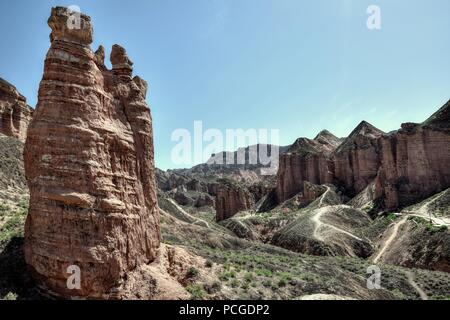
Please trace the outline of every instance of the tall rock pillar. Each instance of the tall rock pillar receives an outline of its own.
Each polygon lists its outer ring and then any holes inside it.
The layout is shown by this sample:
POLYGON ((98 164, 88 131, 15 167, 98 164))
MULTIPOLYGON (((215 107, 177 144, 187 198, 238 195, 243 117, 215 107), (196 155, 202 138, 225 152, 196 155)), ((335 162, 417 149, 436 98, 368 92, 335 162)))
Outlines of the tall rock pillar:
POLYGON ((132 78, 132 64, 124 49, 116 45, 112 48, 111 59, 113 70, 107 70, 103 61, 105 54, 102 46, 95 54, 90 48, 93 32, 90 18, 83 14, 79 15, 78 27, 72 27, 68 21, 73 13, 62 7, 52 8, 48 23, 51 29, 51 46, 46 56, 44 73, 39 89, 38 106, 29 128, 24 154, 26 174, 30 191, 30 205, 25 230, 25 259, 37 283, 45 292, 62 297, 115 298, 128 272, 152 261, 156 258, 160 244, 159 214, 157 205, 154 167, 152 121, 150 111, 145 101, 147 83, 138 77, 132 78), (68 285, 69 277, 80 271, 80 287, 68 285))

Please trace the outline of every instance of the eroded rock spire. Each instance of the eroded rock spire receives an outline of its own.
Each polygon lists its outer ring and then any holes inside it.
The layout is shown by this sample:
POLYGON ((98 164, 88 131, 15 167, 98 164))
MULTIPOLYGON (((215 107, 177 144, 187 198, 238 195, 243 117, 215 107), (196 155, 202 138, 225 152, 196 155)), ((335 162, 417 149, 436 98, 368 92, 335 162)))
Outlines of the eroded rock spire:
POLYGON ((53 8, 48 24, 51 28, 51 46, 46 58, 43 78, 40 84, 37 111, 30 126, 24 154, 27 178, 30 191, 30 204, 25 233, 25 258, 35 279, 44 292, 63 297, 112 298, 121 298, 121 289, 126 281, 127 273, 156 259, 160 243, 159 214, 157 205, 154 172, 152 120, 145 98, 147 86, 144 80, 131 79, 132 65, 123 48, 114 45, 111 55, 113 71, 104 68, 104 50, 101 46, 94 55, 89 45, 92 41, 92 27, 90 18, 81 13, 80 29, 69 28, 67 23, 71 13, 65 8, 53 8), (71 271, 80 269, 80 288, 69 287, 67 283, 71 271))

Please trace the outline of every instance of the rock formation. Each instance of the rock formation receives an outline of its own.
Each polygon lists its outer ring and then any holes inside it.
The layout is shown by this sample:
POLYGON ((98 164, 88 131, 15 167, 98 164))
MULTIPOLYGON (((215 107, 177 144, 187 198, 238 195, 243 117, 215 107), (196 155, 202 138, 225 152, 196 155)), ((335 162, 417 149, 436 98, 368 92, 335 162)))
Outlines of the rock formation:
POLYGON ((25 141, 27 132, 28 125, 32 118, 33 110, 26 102, 26 98, 18 92, 16 88, 0 77, 0 133, 12 137, 16 138, 23 142, 25 141))
POLYGON ((276 197, 278 204, 292 197, 298 193, 303 191, 304 185, 304 181, 319 185, 333 182, 333 174, 334 170, 331 155, 332 151, 339 146, 340 140, 329 132, 324 130, 313 140, 305 138, 298 139, 290 148, 286 154, 281 154, 277 179, 276 197))
POLYGON ((51 46, 46 57, 43 78, 40 84, 37 109, 29 128, 24 155, 26 176, 30 190, 30 205, 25 230, 25 253, 26 261, 37 283, 45 292, 62 297, 121 298, 120 289, 130 271, 155 260, 160 244, 159 214, 157 205, 153 153, 152 119, 145 98, 147 83, 138 77, 132 78, 132 63, 122 46, 114 45, 111 54, 112 70, 106 70, 104 63, 104 49, 100 48, 94 55, 90 47, 93 32, 90 18, 82 13, 80 28, 69 28, 67 22, 70 12, 64 7, 53 8, 48 23, 51 29, 51 46), (66 284, 69 266, 78 266, 81 272, 81 289, 70 290, 66 284))
MULTIPOLYGON (((450 160, 450 102, 447 102, 443 107, 422 124, 407 123, 402 125, 401 130, 386 134, 363 120, 342 143, 329 133, 321 133, 314 140, 299 138, 286 154, 281 156, 277 183, 275 203, 281 203, 298 194, 303 199, 304 182, 321 185, 331 183, 343 190, 347 196, 352 197, 363 192, 371 197, 366 202, 380 199, 383 207, 390 210, 408 205, 450 187, 450 168, 448 164, 450 160)), ((307 199, 316 195, 308 194, 307 199)))
POLYGON ((445 105, 422 124, 403 123, 401 130, 389 135, 385 135, 379 139, 379 144, 381 159, 381 165, 377 180, 378 192, 376 197, 382 197, 386 208, 392 209, 409 205, 450 187, 450 100, 445 105))
POLYGON ((336 150, 333 155, 334 171, 334 175, 335 183, 344 187, 348 194, 353 196, 361 191, 376 177, 380 163, 377 139, 383 135, 383 132, 365 121, 362 121, 336 150))
POLYGON ((166 172, 157 168, 156 169, 156 179, 158 188, 163 191, 169 191, 179 187, 180 186, 184 185, 189 182, 189 178, 183 175, 177 173, 170 170, 166 172))
POLYGON ((303 206, 308 204, 312 202, 318 198, 327 191, 327 187, 324 185, 316 185, 311 183, 307 181, 304 181, 303 192, 300 193, 298 197, 298 202, 303 206))
MULTIPOLYGON (((205 164, 198 165, 192 169, 199 171, 200 170, 204 171, 212 168, 215 169, 220 168, 224 170, 229 169, 227 170, 239 169, 252 170, 260 172, 259 169, 268 167, 267 160, 273 155, 278 154, 282 154, 288 150, 289 146, 281 146, 266 144, 257 144, 244 148, 240 148, 234 152, 222 152, 212 155, 205 164)), ((278 157, 273 158, 274 163, 270 163, 270 166, 277 168, 278 164, 278 157)))
POLYGON ((223 181, 218 187, 215 206, 216 208, 216 220, 221 221, 229 218, 233 216, 240 211, 249 210, 254 203, 254 199, 247 189, 234 184, 227 181, 223 181))

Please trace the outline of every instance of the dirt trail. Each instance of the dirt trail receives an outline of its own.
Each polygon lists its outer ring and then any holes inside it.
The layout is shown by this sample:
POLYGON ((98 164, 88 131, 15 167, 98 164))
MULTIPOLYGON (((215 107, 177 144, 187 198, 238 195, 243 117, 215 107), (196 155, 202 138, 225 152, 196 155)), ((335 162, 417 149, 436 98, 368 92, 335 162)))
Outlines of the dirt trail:
POLYGON ((431 221, 434 225, 439 226, 450 226, 450 220, 449 218, 437 217, 431 217, 427 214, 421 214, 405 212, 405 214, 408 214, 408 216, 413 216, 425 219, 429 222, 431 218, 431 221))
POLYGON ((327 186, 325 186, 327 189, 322 195, 319 201, 319 205, 318 203, 319 209, 322 206, 323 202, 323 201, 325 198, 327 193, 331 191, 331 188, 327 186))
POLYGON ((201 222, 203 224, 208 228, 210 227, 209 223, 203 219, 197 218, 193 216, 187 212, 181 207, 172 199, 169 198, 168 200, 182 213, 193 220, 197 222, 201 222))
POLYGON ((422 300, 428 300, 428 296, 427 295, 420 287, 415 281, 415 276, 412 271, 407 271, 407 275, 409 284, 415 289, 420 296, 422 300))
POLYGON ((387 249, 395 239, 401 226, 407 221, 407 217, 404 217, 394 225, 393 230, 390 236, 386 242, 384 244, 382 248, 378 253, 373 260, 374 263, 377 263, 379 259, 380 259, 387 249))
POLYGON ((423 218, 429 221, 431 218, 431 221, 434 225, 439 226, 450 226, 450 218, 433 216, 430 216, 428 207, 442 197, 445 193, 444 192, 430 201, 425 203, 418 209, 412 212, 403 211, 403 213, 407 214, 411 216, 416 216, 422 218, 423 218))
POLYGON ((428 209, 429 205, 441 198, 444 194, 444 192, 442 193, 433 199, 429 200, 431 201, 426 202, 418 209, 418 213, 422 215, 428 215, 428 209))
POLYGON ((340 233, 343 233, 351 237, 360 241, 364 241, 362 239, 347 231, 326 223, 323 223, 320 219, 320 218, 323 214, 328 211, 330 206, 318 209, 316 214, 312 217, 312 221, 315 223, 315 228, 313 234, 313 235, 317 240, 321 241, 325 240, 324 239, 322 235, 319 231, 323 226, 334 230, 340 233))

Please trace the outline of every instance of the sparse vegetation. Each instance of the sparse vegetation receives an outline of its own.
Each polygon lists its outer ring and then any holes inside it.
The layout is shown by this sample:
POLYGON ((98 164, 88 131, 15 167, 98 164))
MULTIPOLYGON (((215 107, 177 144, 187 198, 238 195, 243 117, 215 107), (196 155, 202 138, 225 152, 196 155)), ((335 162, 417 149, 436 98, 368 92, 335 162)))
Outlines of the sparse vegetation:
POLYGON ((199 274, 200 273, 198 269, 192 266, 188 268, 188 270, 186 275, 188 279, 192 279, 197 277, 199 274))
MULTIPOLYGON (((219 294, 220 298, 262 299, 294 299, 307 295, 321 293, 364 299, 419 299, 417 293, 408 282, 404 268, 387 265, 382 265, 382 290, 371 291, 366 289, 367 268, 372 263, 363 259, 336 256, 324 257, 296 253, 267 244, 273 235, 282 228, 291 228, 289 234, 297 237, 309 233, 313 225, 306 224, 312 209, 291 207, 288 213, 279 208, 269 213, 259 213, 249 212, 238 214, 233 220, 246 232, 240 240, 236 235, 238 228, 232 231, 214 222, 214 212, 205 207, 201 210, 185 208, 193 217, 203 219, 209 223, 209 228, 188 223, 178 224, 179 216, 166 214, 161 217, 164 243, 183 246, 205 258, 205 268, 191 266, 187 271, 185 285, 192 299, 206 299, 211 295, 219 294), (206 270, 216 277, 203 283, 200 277, 206 270), (292 221, 305 222, 300 229, 290 225, 292 221), (244 240, 250 235, 257 235, 253 241, 244 240)), ((0 202, 0 270, 5 276, 0 279, 0 296, 4 299, 20 299, 25 296, 17 284, 23 285, 24 279, 17 280, 10 274, 25 270, 23 256, 19 256, 20 261, 15 258, 22 251, 23 229, 28 203, 28 196, 16 195, 13 201, 0 202), (4 251, 8 246, 8 253, 4 251)), ((450 275, 446 273, 421 270, 416 272, 416 281, 432 299, 449 299, 450 283, 450 275)), ((398 216, 392 213, 377 218, 367 226, 363 224, 354 228, 355 235, 375 242, 389 226, 398 221, 398 216)), ((444 227, 433 226, 425 219, 411 217, 417 242, 426 243, 420 238, 435 239, 442 239, 441 235, 448 234, 448 230, 444 227)), ((173 203, 161 201, 161 206, 167 211, 173 210, 173 203)), ((188 195, 194 197, 193 193, 189 191, 188 195)), ((436 241, 436 247, 441 242, 436 241)))
POLYGON ((191 284, 186 287, 186 290, 191 294, 191 298, 194 300, 199 300, 203 299, 206 293, 201 284, 191 284))
POLYGON ((15 237, 22 237, 23 235, 24 222, 26 217, 27 211, 28 202, 26 200, 22 200, 22 205, 18 207, 13 209, 8 205, 4 204, 4 203, 0 205, 0 253, 4 248, 8 242, 15 237))

